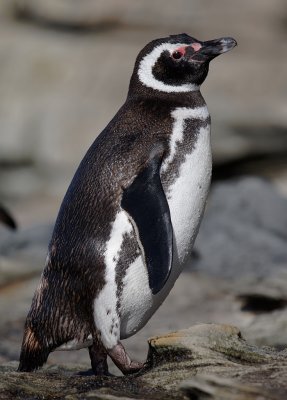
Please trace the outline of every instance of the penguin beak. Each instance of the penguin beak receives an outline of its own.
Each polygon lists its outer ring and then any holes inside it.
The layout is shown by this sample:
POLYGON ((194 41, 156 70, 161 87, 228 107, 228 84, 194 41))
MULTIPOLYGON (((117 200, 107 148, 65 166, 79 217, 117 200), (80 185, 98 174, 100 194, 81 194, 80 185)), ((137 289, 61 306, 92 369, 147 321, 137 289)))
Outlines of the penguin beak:
POLYGON ((234 38, 227 37, 226 38, 222 38, 208 41, 202 43, 201 54, 206 55, 214 57, 221 54, 226 52, 234 48, 237 44, 237 43, 234 38))
POLYGON ((235 39, 228 37, 202 42, 198 41, 189 46, 188 47, 186 53, 189 56, 188 59, 189 62, 197 62, 201 63, 203 62, 210 61, 217 56, 226 52, 234 48, 237 44, 236 40, 235 39))

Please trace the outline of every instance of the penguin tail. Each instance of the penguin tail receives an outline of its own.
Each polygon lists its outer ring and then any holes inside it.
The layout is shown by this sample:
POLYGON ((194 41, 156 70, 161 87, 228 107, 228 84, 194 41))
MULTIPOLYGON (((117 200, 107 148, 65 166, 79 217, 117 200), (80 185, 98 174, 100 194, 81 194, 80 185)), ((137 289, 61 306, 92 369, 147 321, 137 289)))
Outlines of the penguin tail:
POLYGON ((20 356, 20 360, 18 368, 18 372, 30 372, 34 371, 42 366, 46 361, 51 350, 48 346, 44 344, 42 340, 40 340, 35 333, 30 327, 26 327, 25 329, 21 351, 20 356))

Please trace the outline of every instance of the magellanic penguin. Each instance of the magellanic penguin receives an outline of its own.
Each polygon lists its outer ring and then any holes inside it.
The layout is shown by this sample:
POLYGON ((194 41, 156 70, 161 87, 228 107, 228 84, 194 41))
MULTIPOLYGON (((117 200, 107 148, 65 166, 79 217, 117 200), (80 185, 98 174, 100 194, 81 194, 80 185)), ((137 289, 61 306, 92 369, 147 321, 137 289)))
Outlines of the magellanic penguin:
POLYGON ((62 203, 49 246, 46 264, 27 317, 20 359, 19 371, 32 371, 43 365, 51 351, 58 349, 73 349, 88 347, 94 374, 108 374, 107 354, 124 374, 140 370, 142 364, 131 360, 119 340, 132 336, 145 325, 169 293, 190 255, 203 213, 209 188, 211 172, 210 117, 204 100, 200 92, 200 86, 208 75, 209 62, 217 56, 233 48, 237 43, 233 38, 224 38, 202 42, 184 33, 152 41, 140 52, 136 60, 126 101, 111 121, 91 146, 78 168, 62 203))

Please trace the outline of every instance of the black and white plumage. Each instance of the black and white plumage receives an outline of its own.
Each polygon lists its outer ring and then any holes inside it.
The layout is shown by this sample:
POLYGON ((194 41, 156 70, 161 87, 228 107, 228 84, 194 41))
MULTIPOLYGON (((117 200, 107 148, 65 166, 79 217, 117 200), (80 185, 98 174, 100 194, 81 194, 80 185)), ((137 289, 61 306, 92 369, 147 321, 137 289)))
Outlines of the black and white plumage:
POLYGON ((61 206, 49 247, 46 265, 27 317, 19 366, 20 371, 34 370, 43 364, 52 350, 88 346, 95 374, 107 374, 107 353, 125 374, 139 369, 141 365, 130 360, 119 340, 129 337, 142 328, 167 296, 190 255, 203 213, 210 183, 211 169, 210 128, 210 117, 204 100, 199 90, 207 75, 209 63, 214 57, 231 49, 236 45, 235 40, 230 38, 201 42, 185 34, 180 34, 152 41, 138 54, 126 102, 88 150, 73 179, 61 206))

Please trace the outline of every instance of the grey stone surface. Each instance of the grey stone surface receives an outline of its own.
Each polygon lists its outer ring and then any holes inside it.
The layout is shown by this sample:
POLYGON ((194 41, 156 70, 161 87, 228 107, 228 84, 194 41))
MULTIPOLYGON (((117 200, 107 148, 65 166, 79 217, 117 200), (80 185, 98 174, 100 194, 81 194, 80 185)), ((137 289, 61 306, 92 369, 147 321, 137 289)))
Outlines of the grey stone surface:
POLYGON ((197 376, 183 383, 181 387, 188 399, 204 400, 208 399, 219 400, 250 400, 254 399, 267 400, 278 400, 286 395, 283 391, 281 396, 278 391, 274 393, 273 390, 269 390, 263 389, 258 386, 254 386, 239 382, 233 379, 207 374, 202 376, 197 376))
POLYGON ((43 255, 43 248, 47 249, 48 242, 52 233, 53 226, 49 225, 45 225, 41 226, 36 226, 28 228, 21 229, 14 231, 10 231, 0 228, 0 255, 8 257, 14 255, 19 252, 20 254, 28 252, 32 260, 34 255, 39 254, 43 255))
POLYGON ((37 226, 12 232, 1 228, 0 231, 0 287, 8 284, 39 275, 43 268, 47 251, 48 244, 52 231, 52 226, 37 226))
POLYGON ((194 260, 192 265, 195 269, 228 278, 236 278, 246 275, 260 277, 271 275, 276 271, 286 269, 287 261, 287 200, 277 192, 273 185, 267 181, 253 177, 216 184, 211 193, 204 218, 196 242, 196 248, 200 256, 194 260))
POLYGON ((278 352, 271 349, 253 346, 246 342, 237 328, 229 325, 209 324, 199 324, 189 328, 149 339, 149 351, 146 367, 143 371, 132 376, 122 377, 90 377, 80 376, 76 374, 79 364, 72 367, 62 366, 54 366, 46 367, 36 373, 15 373, 15 364, 7 364, 0 367, 0 394, 6 399, 56 398, 75 399, 122 399, 129 398, 152 399, 186 399, 186 394, 190 399, 239 400, 285 400, 287 393, 287 382, 286 378, 287 366, 286 351, 278 352))

